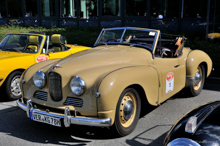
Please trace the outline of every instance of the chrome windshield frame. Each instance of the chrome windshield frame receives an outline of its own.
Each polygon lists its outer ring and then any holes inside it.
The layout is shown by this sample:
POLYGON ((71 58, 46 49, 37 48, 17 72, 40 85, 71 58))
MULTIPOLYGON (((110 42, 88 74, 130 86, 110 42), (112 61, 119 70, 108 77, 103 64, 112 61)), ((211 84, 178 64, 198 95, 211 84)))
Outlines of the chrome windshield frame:
POLYGON ((93 46, 94 47, 101 45, 110 44, 116 44, 125 45, 136 46, 146 48, 152 52, 153 52, 153 51, 155 47, 156 42, 158 34, 159 33, 155 30, 148 29, 142 28, 136 28, 124 27, 121 27, 117 28, 112 28, 102 29, 102 30, 99 35, 96 41, 93 46), (123 38, 127 30, 135 30, 147 32, 153 32, 155 33, 154 40, 152 46, 152 48, 148 47, 144 45, 131 43, 122 43, 123 38), (118 42, 112 42, 98 43, 98 42, 101 38, 101 37, 105 31, 109 31, 110 30, 123 30, 122 36, 120 37, 120 41, 118 42))
MULTIPOLYGON (((0 45, 4 39, 8 36, 15 35, 22 35, 33 36, 37 36, 42 37, 42 39, 40 43, 39 44, 39 48, 37 52, 21 52, 24 53, 28 53, 35 54, 41 52, 42 49, 41 49, 44 44, 45 40, 45 39, 42 35, 27 33, 10 33, 6 34, 2 40, 1 39, 0 45)), ((5 51, 6 51, 8 50, 2 49, 0 50, 5 51)), ((7 39, 6 43, 8 41, 7 39)))

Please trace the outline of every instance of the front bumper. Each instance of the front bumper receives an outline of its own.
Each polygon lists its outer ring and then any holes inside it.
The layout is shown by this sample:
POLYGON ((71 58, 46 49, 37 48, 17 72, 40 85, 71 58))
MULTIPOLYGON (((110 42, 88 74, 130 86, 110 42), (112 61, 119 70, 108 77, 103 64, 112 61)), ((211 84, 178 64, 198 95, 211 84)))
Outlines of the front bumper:
POLYGON ((71 116, 69 107, 66 107, 64 111, 64 115, 53 114, 34 109, 32 103, 32 101, 30 100, 27 101, 27 106, 18 100, 17 103, 18 107, 25 111, 26 111, 28 117, 30 118, 30 113, 36 113, 45 115, 63 119, 64 125, 65 127, 69 127, 71 124, 82 125, 92 126, 103 127, 107 127, 111 126, 111 118, 102 119, 88 118, 82 118, 71 116))

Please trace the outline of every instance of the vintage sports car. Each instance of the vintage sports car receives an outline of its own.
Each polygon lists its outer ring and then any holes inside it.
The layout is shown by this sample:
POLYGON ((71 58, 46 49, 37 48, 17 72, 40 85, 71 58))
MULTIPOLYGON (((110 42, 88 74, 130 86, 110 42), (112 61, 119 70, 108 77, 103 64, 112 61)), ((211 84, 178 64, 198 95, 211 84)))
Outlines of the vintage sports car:
POLYGON ((63 58, 67 56, 82 50, 88 49, 88 47, 69 45, 65 43, 66 39, 59 34, 55 34, 51 36, 47 35, 43 33, 32 32, 30 33, 11 33, 6 35, 2 40, 0 44, 0 88, 1 95, 6 92, 5 96, 12 100, 17 99, 21 97, 20 82, 20 77, 22 73, 26 69, 32 65, 39 62, 46 60, 51 59, 63 58))
POLYGON ((149 104, 157 106, 187 86, 189 92, 194 96, 198 95, 201 91, 203 87, 205 78, 210 74, 212 66, 212 62, 209 56, 201 50, 193 50, 184 47, 186 38, 179 36, 174 36, 161 34, 159 30, 144 29, 138 28, 112 28, 110 29, 103 29, 94 45, 94 48, 71 55, 61 60, 54 60, 42 62, 31 67, 24 73, 21 79, 21 85, 23 96, 18 102, 18 106, 27 112, 27 116, 31 119, 35 121, 46 123, 56 126, 60 126, 63 124, 67 127, 71 124, 88 125, 92 126, 111 127, 121 135, 126 135, 132 132, 137 124, 141 111, 149 104))
POLYGON ((215 101, 217 102, 212 102, 198 107, 189 112, 181 118, 178 121, 170 130, 167 135, 164 142, 164 145, 173 146, 180 145, 201 146, 199 145, 206 146, 219 146, 220 144, 220 101, 215 101))

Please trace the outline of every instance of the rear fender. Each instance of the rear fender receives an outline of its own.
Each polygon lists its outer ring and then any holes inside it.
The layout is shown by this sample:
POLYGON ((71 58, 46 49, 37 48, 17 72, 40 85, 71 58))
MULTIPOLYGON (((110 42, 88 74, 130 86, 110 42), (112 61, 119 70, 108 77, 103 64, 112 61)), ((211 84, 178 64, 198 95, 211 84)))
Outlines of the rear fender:
POLYGON ((210 74, 212 69, 212 61, 210 57, 204 52, 200 50, 194 50, 190 52, 187 58, 186 65, 186 76, 187 78, 191 78, 195 76, 197 69, 197 68, 201 63, 205 63, 207 68, 206 69, 206 76, 207 78, 210 74))

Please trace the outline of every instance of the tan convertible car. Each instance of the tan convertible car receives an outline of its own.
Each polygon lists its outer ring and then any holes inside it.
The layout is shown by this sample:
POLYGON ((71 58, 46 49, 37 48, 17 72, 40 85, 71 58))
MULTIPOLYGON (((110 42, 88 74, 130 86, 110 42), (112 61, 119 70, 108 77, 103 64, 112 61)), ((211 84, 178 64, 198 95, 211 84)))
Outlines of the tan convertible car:
POLYGON ((21 86, 23 97, 17 102, 18 106, 26 112, 28 117, 32 120, 49 124, 56 126, 63 126, 68 127, 72 124, 106 127, 110 127, 123 136, 132 132, 136 126, 140 115, 141 110, 150 104, 156 106, 163 102, 184 88, 193 96, 199 95, 204 85, 205 77, 209 76, 212 66, 212 62, 209 56, 202 51, 184 47, 186 37, 162 34, 159 30, 136 28, 113 28, 109 29, 103 29, 94 45, 93 49, 86 50, 69 56, 63 59, 50 60, 34 65, 24 72, 21 78, 21 86))

